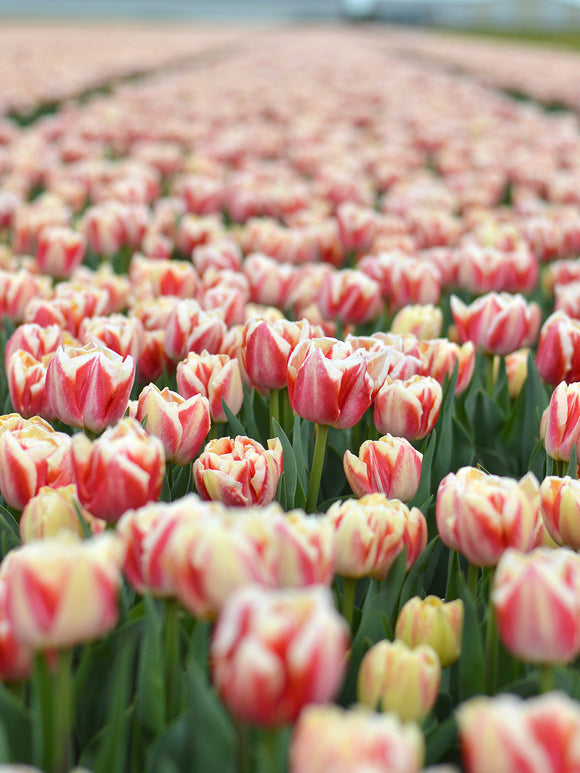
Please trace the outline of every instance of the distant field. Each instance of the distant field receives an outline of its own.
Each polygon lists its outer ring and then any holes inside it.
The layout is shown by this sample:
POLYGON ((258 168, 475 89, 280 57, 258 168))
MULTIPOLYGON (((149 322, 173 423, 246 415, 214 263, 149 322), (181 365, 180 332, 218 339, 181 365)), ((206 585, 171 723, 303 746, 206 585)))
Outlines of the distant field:
POLYGON ((472 36, 494 38, 509 41, 526 42, 575 49, 580 49, 580 29, 560 32, 559 31, 539 30, 509 30, 487 29, 459 29, 448 30, 460 34, 472 36))

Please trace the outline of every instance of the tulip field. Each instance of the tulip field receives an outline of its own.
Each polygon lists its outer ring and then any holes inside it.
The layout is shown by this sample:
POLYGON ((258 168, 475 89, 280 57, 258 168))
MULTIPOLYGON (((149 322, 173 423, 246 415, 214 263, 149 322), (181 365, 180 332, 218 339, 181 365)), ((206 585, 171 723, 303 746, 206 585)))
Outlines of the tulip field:
POLYGON ((0 450, 0 770, 58 773, 578 773, 580 768, 580 59, 575 52, 368 26, 222 29, 90 27, 0 27, 0 450))

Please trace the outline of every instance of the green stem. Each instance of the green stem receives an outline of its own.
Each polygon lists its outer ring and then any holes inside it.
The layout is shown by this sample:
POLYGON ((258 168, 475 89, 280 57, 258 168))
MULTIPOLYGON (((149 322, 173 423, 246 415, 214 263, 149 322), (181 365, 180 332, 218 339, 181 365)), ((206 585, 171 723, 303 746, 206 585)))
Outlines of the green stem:
POLYGON ((486 393, 492 398, 494 393, 495 377, 495 362, 497 355, 485 354, 487 367, 486 370, 486 393))
POLYGON ((554 669, 551 664, 542 664, 540 667, 539 686, 539 690, 541 694, 549 692, 555 688, 555 678, 554 669))
POLYGON ((73 713, 73 696, 70 651, 60 650, 56 656, 56 668, 51 671, 46 653, 38 653, 35 658, 34 683, 37 716, 33 726, 33 752, 36 763, 45 773, 68 773, 71 761, 71 732, 73 713))
POLYGON ((218 435, 218 423, 212 421, 209 431, 205 439, 205 444, 209 443, 212 440, 216 439, 218 435))
POLYGON ((567 470, 567 463, 563 460, 554 460, 553 464, 554 466, 554 474, 558 477, 562 478, 565 477, 567 470))
POLYGON ((477 588, 479 571, 479 567, 468 562, 467 577, 467 584, 474 603, 477 603, 477 588))
POLYGON ((485 570, 488 576, 488 592, 489 596, 486 629, 486 640, 485 644, 486 660, 486 690, 488 695, 495 695, 496 690, 497 674, 498 646, 499 644, 496 619, 492 601, 492 592, 493 586, 494 568, 491 567, 485 570))
POLYGON ((280 390, 272 389, 269 394, 269 422, 271 437, 275 437, 273 420, 275 419, 280 424, 280 403, 279 396, 280 390))
POLYGON ((342 602, 342 613, 349 627, 349 630, 352 631, 352 623, 353 619, 356 584, 356 579, 352 578, 343 578, 344 584, 344 588, 342 602))
POLYGON ((165 678, 166 692, 166 714, 167 722, 170 722, 178 716, 179 710, 180 659, 179 636, 179 607, 176 599, 167 599, 165 605, 166 614, 163 633, 164 645, 165 678))
POLYGON ((328 430, 328 425, 316 424, 315 431, 315 445, 307 496, 306 511, 309 513, 315 512, 318 501, 319 491, 325 452, 328 430))
POLYGON ((260 756, 258 769, 259 773, 280 773, 278 750, 278 732, 277 728, 263 728, 260 732, 259 752, 260 756))

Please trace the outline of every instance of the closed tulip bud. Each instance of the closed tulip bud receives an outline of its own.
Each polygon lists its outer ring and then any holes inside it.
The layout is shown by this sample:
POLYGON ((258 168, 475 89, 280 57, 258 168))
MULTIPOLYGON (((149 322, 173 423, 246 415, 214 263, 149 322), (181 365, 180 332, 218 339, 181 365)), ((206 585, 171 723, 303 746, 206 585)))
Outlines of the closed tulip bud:
POLYGON ((169 315, 165 330, 165 347, 167 355, 174 360, 183 360, 191 350, 200 353, 205 350, 211 354, 215 354, 219 352, 227 329, 224 320, 218 311, 203 311, 195 300, 187 299, 178 303, 169 315))
POLYGON ((576 447, 578 458, 580 458, 580 450, 579 446, 580 438, 580 384, 576 382, 571 384, 562 381, 556 388, 552 394, 549 405, 544 412, 541 420, 540 433, 544 441, 545 448, 548 455, 557 460, 569 461, 573 448, 576 447))
POLYGON ((242 378, 238 360, 225 354, 210 355, 206 350, 199 354, 191 351, 184 360, 177 365, 176 377, 179 394, 186 398, 190 398, 194 396, 204 396, 208 401, 212 422, 225 423, 227 419, 222 403, 222 399, 234 415, 240 411, 244 397, 242 378))
POLYGON ((335 554, 334 531, 328 519, 308 515, 303 511, 297 510, 273 518, 273 525, 275 540, 273 567, 276 583, 280 587, 300 587, 319 584, 329 586, 335 575, 335 554))
POLYGON ((38 239, 36 253, 36 261, 41 272, 59 279, 64 279, 70 276, 76 267, 82 263, 86 250, 86 240, 82 234, 66 227, 53 226, 42 229, 38 239))
POLYGON ((13 324, 24 322, 28 304, 35 299, 46 299, 52 296, 52 281, 47 277, 33 274, 24 268, 13 272, 0 270, 0 320, 7 316, 13 324))
POLYGON ((38 424, 32 423, 21 429, 3 432, 0 436, 0 491, 8 504, 12 507, 21 511, 32 497, 36 495, 43 486, 57 487, 69 485, 74 482, 74 473, 71 456, 71 439, 68 435, 48 430, 38 424))
POLYGON ((437 307, 430 304, 422 305, 407 306, 397 312, 391 324, 391 332, 398 335, 412 334, 421 340, 428 340, 437 339, 441 334, 443 319, 442 311, 437 307))
POLYGON ((371 647, 364 656, 358 673, 357 688, 358 700, 373 709, 378 709, 384 712, 393 711, 404 721, 416 721, 426 717, 434 705, 438 696, 441 676, 441 665, 437 654, 433 648, 424 644, 412 649, 399 639, 394 642, 383 640, 371 647))
POLYGON ((527 378, 527 370, 528 356, 530 352, 530 348, 522 348, 505 357, 506 372, 508 383, 508 388, 511 399, 516 399, 521 392, 527 378))
POLYGON ((505 552, 496 569, 491 597, 493 604, 500 638, 507 649, 519 659, 536 663, 566 663, 580 655, 580 556, 565 548, 538 548, 527 555, 512 549, 505 552))
POLYGON ((234 439, 226 437, 210 441, 200 456, 194 463, 193 470, 195 485, 200 496, 205 500, 217 500, 231 507, 244 507, 250 505, 266 505, 274 500, 283 466, 282 461, 282 446, 278 438, 269 440, 267 450, 258 442, 246 436, 238 436, 234 439))
POLYGON ((195 297, 200 289, 200 279, 194 267, 188 261, 172 260, 152 260, 138 254, 132 258, 129 270, 129 278, 136 297, 140 299, 151 298, 156 298, 160 296, 171 296, 185 299, 195 297))
POLYGON ((409 440, 416 440, 424 438, 431 432, 437 421, 442 400, 442 388, 436 380, 429 377, 415 376, 407 380, 392 380, 388 378, 378 392, 375 399, 373 416, 375 425, 381 433, 405 438, 409 440))
POLYGON ((441 538, 448 547, 463 554, 469 562, 477 566, 495 566, 503 553, 510 546, 526 553, 537 545, 541 524, 539 485, 534 475, 530 472, 519 481, 513 479, 491 475, 472 467, 463 467, 456 473, 449 473, 442 481, 437 492, 436 513, 437 527, 441 538))
POLYGON ((362 350, 353 351, 349 345, 330 338, 317 338, 300 342, 293 351, 288 362, 288 390, 291 407, 299 416, 315 423, 329 425, 342 429, 354 426, 362 417, 371 404, 374 392, 374 382, 367 369, 368 359, 366 352, 362 350))
POLYGON ((144 341, 144 329, 140 320, 134 317, 129 317, 119 314, 113 314, 106 317, 91 317, 82 321, 78 332, 78 337, 83 345, 99 343, 123 357, 131 356, 136 363, 139 359, 144 341))
POLYGON ((543 324, 540 333, 536 358, 536 365, 542 380, 554 386, 558 385, 561 381, 572 382, 580 381, 580 320, 573 319, 561 311, 556 311, 543 324))
POLYGON ((167 460, 182 465, 192 462, 202 445, 211 427, 209 401, 203 396, 198 394, 186 399, 179 394, 170 390, 166 386, 162 391, 154 384, 149 384, 140 393, 135 417, 139 423, 143 424, 148 434, 158 437, 162 442, 167 460))
POLYGON ((76 434, 72 441, 72 457, 79 499, 92 515, 110 522, 116 522, 126 510, 139 507, 159 498, 165 472, 163 445, 159 439, 148 435, 136 420, 128 418, 122 420, 92 443, 85 434, 76 434))
POLYGON ((244 721, 260 725, 273 726, 294 721, 306 704, 329 702, 336 696, 342 682, 346 666, 349 637, 345 623, 335 610, 329 590, 319 587, 275 591, 253 587, 241 590, 229 599, 219 617, 210 646, 210 660, 212 664, 212 680, 219 696, 233 715, 244 721))
POLYGON ((2 576, 6 582, 7 614, 17 640, 37 650, 68 648, 104 635, 114 627, 118 618, 118 598, 121 586, 121 568, 123 561, 123 544, 115 535, 103 534, 86 541, 55 539, 37 541, 11 551, 2 564, 2 576))
POLYGON ((72 345, 75 340, 57 325, 43 326, 33 323, 20 325, 11 336, 6 344, 5 355, 6 364, 16 350, 24 350, 37 360, 41 360, 46 355, 55 352, 59 346, 65 344, 72 345))
POLYGON ((567 476, 563 478, 550 476, 544 479, 540 487, 541 505, 544 522, 550 535, 558 545, 566 545, 575 550, 580 550, 580 481, 567 476))
POLYGON ((456 296, 451 296, 451 311, 458 330, 459 337, 462 342, 471 341, 486 353, 503 355, 508 354, 522 347, 533 345, 537 338, 541 322, 541 312, 537 303, 527 304, 523 296, 504 293, 490 293, 479 298, 468 307, 456 296))
POLYGON ((451 377, 456 366, 458 371, 455 393, 460 394, 465 390, 471 381, 475 365, 475 348, 471 340, 460 346, 446 339, 435 339, 431 341, 422 341, 419 345, 421 358, 423 362, 423 374, 435 378, 443 387, 446 377, 451 377))
POLYGON ((30 499, 23 510, 19 524, 20 535, 24 544, 34 540, 55 537, 61 532, 72 533, 79 537, 83 536, 81 517, 94 535, 103 531, 106 526, 106 522, 91 516, 81 505, 78 499, 75 484, 54 488, 46 486, 40 489, 37 495, 30 499))
POLYGON ((404 723, 394 714, 378 714, 360 706, 347 710, 335 705, 306 707, 301 713, 294 730, 290 745, 290 773, 341 773, 390 771, 388 773, 418 773, 425 753, 423 736, 418 726, 412 723, 404 723))
POLYGON ((578 735, 580 731, 580 710, 577 702, 560 692, 551 692, 545 695, 524 700, 517 695, 504 693, 492 698, 478 696, 461 705, 457 713, 457 719, 465 773, 559 773, 563 771, 574 771, 578 765, 578 735))
POLYGON ((379 284, 362 272, 355 269, 345 269, 327 274, 323 280, 317 301, 320 310, 324 318, 330 320, 338 319, 344 324, 352 324, 357 325, 364 324, 379 316, 383 310, 383 304, 379 284))
POLYGON ((462 634, 464 614, 464 606, 461 599, 445 603, 436 596, 429 596, 424 599, 414 597, 407 601, 400 611, 397 620, 395 632, 396 638, 404 641, 407 646, 414 648, 422 644, 426 644, 432 647, 438 655, 442 669, 458 661, 461 651, 462 634))
POLYGON ((119 420, 125 413, 135 376, 135 363, 130 355, 124 358, 100 344, 88 344, 81 348, 69 347, 60 347, 50 361, 47 371, 46 388, 49 404, 57 418, 70 426, 83 428, 96 433, 119 420))
POLYGON ((307 321, 293 322, 284 319, 272 323, 263 318, 249 320, 244 327, 242 336, 242 353, 244 365, 250 379, 258 388, 270 390, 283 388, 287 386, 288 380, 288 361, 292 352, 299 342, 313 336, 313 328, 307 321))
POLYGON ((405 502, 411 500, 418 489, 421 474, 422 454, 414 449, 410 443, 403 438, 392 437, 388 434, 377 441, 366 440, 360 448, 358 456, 347 450, 343 460, 345 475, 354 493, 358 497, 373 493, 384 493, 388 499, 398 499, 405 502))
POLYGON ((38 360, 24 350, 16 350, 6 362, 6 372, 11 401, 14 408, 24 417, 39 415, 50 421, 57 417, 48 402, 45 384, 48 364, 53 355, 49 354, 38 360))
POLYGON ((137 374, 140 383, 149 383, 157 380, 165 373, 173 373, 175 369, 175 362, 166 355, 164 343, 165 335, 165 330, 145 330, 143 342, 143 347, 137 365, 137 374))
POLYGON ((369 577, 380 580, 385 578, 393 562, 402 551, 407 547, 407 569, 427 545, 427 527, 425 519, 416 507, 411 510, 398 500, 388 500, 383 494, 372 494, 360 499, 334 503, 329 509, 325 517, 334 529, 335 557, 335 570, 337 574, 348 578, 369 577))

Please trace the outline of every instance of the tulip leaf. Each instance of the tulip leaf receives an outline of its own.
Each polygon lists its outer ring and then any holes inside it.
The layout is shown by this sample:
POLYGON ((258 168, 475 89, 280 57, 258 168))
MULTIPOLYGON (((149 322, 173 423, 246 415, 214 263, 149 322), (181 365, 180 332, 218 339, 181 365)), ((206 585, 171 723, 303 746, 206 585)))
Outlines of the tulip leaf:
POLYGON ((445 474, 450 471, 451 454, 453 449, 452 436, 452 421, 455 415, 455 391, 458 373, 458 363, 456 362, 451 378, 445 377, 442 400, 438 419, 435 428, 438 440, 436 453, 431 474, 433 480, 437 485, 445 474))
POLYGON ((411 568, 404 582, 399 601, 399 607, 402 607, 410 598, 420 595, 430 587, 432 581, 444 548, 443 544, 437 535, 429 543, 426 548, 411 568))
POLYGON ((474 448, 472 436, 456 417, 452 418, 452 426, 451 458, 448 472, 455 472, 462 467, 472 465, 474 457, 474 448))
POLYGON ((499 357, 499 367, 494 386, 493 395, 494 400, 502 412, 507 415, 510 405, 510 398, 506 367, 505 357, 499 357))
POLYGON ((247 434, 246 430, 239 419, 233 413, 227 404, 224 398, 221 399, 222 407, 224 412, 227 417, 232 436, 246 436, 247 434))
POLYGON ((479 623, 475 605, 462 573, 456 572, 457 594, 464 602, 464 620, 462 646, 459 662, 459 700, 464 700, 476 694, 482 694, 485 690, 485 662, 479 623))
POLYGON ((255 439, 258 439, 259 435, 255 417, 254 404, 255 389, 250 390, 248 391, 245 387, 245 393, 242 408, 242 413, 244 424, 247 429, 247 435, 255 439))
POLYGON ((577 477, 578 464, 577 459, 577 446, 575 443, 572 447, 571 453, 567 469, 566 475, 570 476, 571 478, 576 479, 577 477))
POLYGON ((449 755, 452 750, 457 754, 458 750, 458 733, 456 720, 453 713, 449 717, 437 725, 426 737, 426 765, 433 765, 444 758, 448 759, 449 755))
POLYGON ((293 445, 297 468, 298 480, 302 487, 302 491, 306 493, 308 484, 307 465, 307 457, 303 441, 302 426, 303 422, 297 414, 295 416, 293 432, 293 445))
POLYGON ((407 505, 410 507, 423 505, 429 499, 431 492, 431 471, 437 440, 437 430, 433 429, 429 438, 423 457, 421 467, 421 475, 418 489, 415 495, 407 505))
POLYGON ((145 620, 145 629, 140 651, 137 678, 136 709, 136 717, 141 725, 156 735, 161 732, 165 723, 165 690, 162 651, 162 625, 161 618, 154 601, 151 596, 145 595, 144 602, 146 611, 145 620))
POLYGON ((33 746, 32 739, 32 718, 30 713, 21 702, 5 685, 0 683, 0 760, 7 763, 16 760, 25 763, 31 763, 33 746))
POLYGON ((450 550, 449 553, 448 568, 447 581, 444 600, 448 602, 458 598, 458 582, 457 575, 461 573, 459 553, 454 550, 450 550))
POLYGON ((12 514, 5 508, 0 505, 0 535, 1 559, 12 549, 20 545, 21 542, 18 523, 12 514))
POLYGON ((297 464, 292 445, 283 429, 277 420, 274 417, 273 421, 274 435, 279 438, 282 445, 283 453, 284 480, 285 494, 285 510, 291 510, 295 505, 295 497, 297 481, 297 464))
POLYGON ((183 497, 192 490, 192 464, 184 464, 179 470, 176 476, 175 475, 173 486, 171 490, 171 500, 174 501, 183 497))

